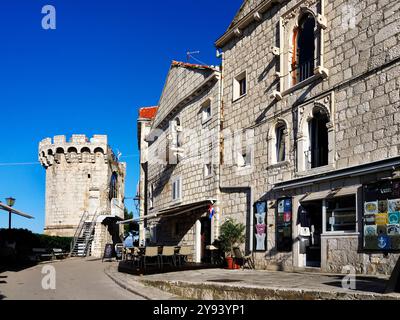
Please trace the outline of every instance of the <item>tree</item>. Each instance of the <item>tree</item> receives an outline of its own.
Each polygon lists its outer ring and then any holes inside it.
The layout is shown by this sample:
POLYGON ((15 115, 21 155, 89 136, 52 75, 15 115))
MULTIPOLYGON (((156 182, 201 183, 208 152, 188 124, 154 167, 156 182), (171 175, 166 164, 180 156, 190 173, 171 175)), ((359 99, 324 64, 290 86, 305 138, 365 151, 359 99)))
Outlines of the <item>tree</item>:
MULTIPOLYGON (((127 233, 132 232, 134 235, 138 233, 139 231, 139 225, 137 222, 133 221, 132 222, 125 224, 124 225, 124 232, 127 233)), ((124 211, 124 220, 134 219, 133 218, 133 212, 129 212, 127 208, 125 208, 124 211)))

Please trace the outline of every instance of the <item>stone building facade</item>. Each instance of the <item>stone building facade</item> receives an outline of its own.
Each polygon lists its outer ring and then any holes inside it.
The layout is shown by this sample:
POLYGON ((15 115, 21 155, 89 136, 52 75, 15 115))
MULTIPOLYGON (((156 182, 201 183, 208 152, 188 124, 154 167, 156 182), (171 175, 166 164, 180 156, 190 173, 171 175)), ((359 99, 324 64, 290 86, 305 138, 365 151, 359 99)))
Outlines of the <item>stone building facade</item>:
MULTIPOLYGON (((159 103, 157 113, 151 123, 151 128, 146 136, 141 133, 141 140, 139 144, 141 152, 142 168, 146 168, 141 181, 146 187, 141 188, 141 199, 145 199, 147 216, 142 227, 147 229, 147 243, 161 243, 167 245, 187 245, 192 247, 193 254, 192 259, 199 262, 206 256, 205 247, 212 242, 218 229, 216 224, 207 215, 210 207, 216 200, 219 189, 218 184, 219 155, 211 151, 219 146, 218 132, 220 109, 220 69, 210 66, 196 65, 174 61, 171 65, 159 103)), ((143 124, 143 120, 139 119, 139 123, 143 124)))
MULTIPOLYGON (((218 106, 219 114, 215 116, 218 143, 211 145, 219 161, 214 162, 214 179, 198 181, 197 169, 190 167, 180 174, 194 178, 193 182, 183 188, 184 201, 188 203, 197 201, 205 195, 215 197, 217 214, 213 220, 215 237, 219 234, 217 226, 229 217, 245 223, 247 240, 243 248, 254 255, 258 268, 291 270, 309 268, 329 272, 341 272, 346 268, 354 268, 356 272, 367 274, 387 274, 391 272, 400 252, 400 205, 399 181, 400 153, 400 100, 399 96, 400 80, 400 5, 393 1, 362 0, 246 0, 227 30, 215 43, 222 57, 218 106)), ((186 71, 169 76, 153 127, 166 131, 168 127, 164 119, 174 118, 176 102, 180 100, 182 87, 197 87, 196 80, 187 77, 186 71)), ((151 200, 155 211, 172 206, 170 186, 176 174, 166 166, 166 176, 150 166, 148 184, 162 180, 161 187, 157 184, 151 200)), ((198 121, 189 123, 186 117, 184 126, 201 131, 202 125, 198 121)), ((153 145, 167 145, 162 137, 156 140, 153 145)), ((189 112, 189 107, 180 112, 189 112)))
POLYGON ((394 254, 400 247, 394 246, 386 253, 367 251, 364 244, 363 186, 394 177, 399 164, 399 81, 400 44, 398 34, 400 23, 399 3, 391 1, 306 0, 294 1, 250 1, 245 2, 227 31, 215 44, 223 51, 223 70, 224 128, 241 128, 242 132, 251 131, 254 138, 250 174, 237 176, 235 165, 222 164, 220 184, 243 187, 237 192, 247 197, 233 203, 230 195, 222 194, 222 216, 235 216, 243 222, 249 221, 255 215, 257 202, 265 202, 266 250, 254 250, 255 239, 246 243, 247 251, 254 251, 259 267, 286 269, 316 267, 324 271, 341 272, 343 267, 351 265, 360 273, 390 273, 398 256, 394 254), (312 242, 305 251, 301 247, 301 224, 298 220, 299 207, 311 215, 312 242), (235 99, 234 82, 245 71, 247 94, 235 99), (281 221, 280 199, 290 200, 287 221, 281 221), (340 209, 347 210, 348 217, 340 216, 340 209), (331 205, 338 209, 332 214, 331 205))
POLYGON ((74 237, 79 226, 84 222, 93 224, 93 240, 91 252, 93 256, 101 257, 106 243, 119 241, 120 229, 114 225, 116 220, 122 220, 124 216, 124 189, 126 168, 125 163, 120 163, 108 145, 107 136, 103 135, 95 135, 90 139, 83 135, 73 135, 69 141, 62 135, 42 140, 39 145, 39 159, 42 165, 46 170, 46 209, 44 233, 49 235, 74 237))

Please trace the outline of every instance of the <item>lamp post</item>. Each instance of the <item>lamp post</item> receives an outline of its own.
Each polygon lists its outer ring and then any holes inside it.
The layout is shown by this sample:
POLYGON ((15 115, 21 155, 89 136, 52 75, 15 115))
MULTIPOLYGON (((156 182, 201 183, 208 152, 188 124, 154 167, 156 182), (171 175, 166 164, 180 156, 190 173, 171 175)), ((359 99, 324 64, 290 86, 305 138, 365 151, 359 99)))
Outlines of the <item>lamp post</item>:
MULTIPOLYGON (((15 203, 15 199, 11 197, 7 198, 6 197, 6 202, 9 207, 12 207, 15 203)), ((9 229, 11 229, 11 217, 12 213, 13 212, 9 211, 9 229)))

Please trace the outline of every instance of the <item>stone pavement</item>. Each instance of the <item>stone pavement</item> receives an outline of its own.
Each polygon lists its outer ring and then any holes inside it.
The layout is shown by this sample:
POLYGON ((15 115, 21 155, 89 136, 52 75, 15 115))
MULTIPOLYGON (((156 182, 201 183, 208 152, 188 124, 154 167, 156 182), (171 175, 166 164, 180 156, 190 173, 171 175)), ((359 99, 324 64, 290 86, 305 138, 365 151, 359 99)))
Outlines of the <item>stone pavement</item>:
POLYGON ((138 295, 123 289, 104 274, 104 269, 113 264, 106 262, 102 263, 101 259, 68 258, 70 259, 60 260, 40 264, 23 269, 2 270, 0 274, 0 299, 23 300, 145 300, 142 296, 138 295), (42 288, 42 282, 45 275, 48 275, 48 270, 43 275, 44 267, 53 267, 55 272, 55 288, 42 288))
MULTIPOLYGON (((304 272, 290 272, 255 270, 241 270, 209 269, 173 272, 140 276, 118 272, 116 267, 112 265, 112 270, 107 271, 117 278, 127 287, 131 286, 138 291, 137 283, 145 284, 148 290, 148 286, 160 289, 171 294, 189 299, 202 299, 206 300, 217 299, 257 299, 269 300, 284 299, 337 299, 352 300, 369 299, 373 300, 390 299, 400 300, 400 294, 383 294, 388 277, 356 276, 356 290, 342 288, 342 279, 344 275, 327 274, 304 272)), ((160 292, 156 292, 156 299, 160 292)))

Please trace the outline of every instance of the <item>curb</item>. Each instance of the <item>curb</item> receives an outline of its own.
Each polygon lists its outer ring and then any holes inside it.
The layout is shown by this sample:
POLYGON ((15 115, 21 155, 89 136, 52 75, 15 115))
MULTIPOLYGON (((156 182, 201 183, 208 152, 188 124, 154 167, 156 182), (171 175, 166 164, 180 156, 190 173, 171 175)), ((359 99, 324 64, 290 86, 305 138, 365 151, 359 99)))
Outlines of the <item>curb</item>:
MULTIPOLYGON (((166 299, 165 297, 161 299, 159 298, 154 299, 154 296, 148 295, 144 293, 143 292, 143 291, 150 290, 156 290, 161 291, 160 294, 162 293, 165 295, 173 296, 169 298, 176 299, 182 299, 174 294, 167 292, 165 292, 156 287, 151 286, 149 287, 140 281, 137 281, 133 279, 129 279, 129 284, 125 281, 119 277, 114 274, 116 273, 112 270, 114 266, 108 266, 104 269, 104 273, 115 283, 122 288, 126 290, 147 300, 162 300, 166 299), (134 290, 132 284, 132 282, 136 284, 139 288, 138 290, 134 290), (142 292, 139 292, 140 289, 142 289, 142 292)), ((117 273, 118 275, 118 270, 117 273)))
POLYGON ((150 280, 144 279, 139 281, 141 282, 170 293, 181 296, 185 296, 190 299, 209 300, 400 300, 400 295, 368 293, 350 292, 321 291, 310 289, 277 288, 254 286, 240 286, 221 284, 209 284, 184 281, 150 280))
POLYGON ((131 286, 129 286, 113 275, 112 274, 109 269, 113 268, 109 266, 107 267, 106 267, 104 271, 107 276, 115 283, 122 288, 134 294, 142 297, 147 300, 152 300, 151 298, 147 296, 132 289, 131 286))

